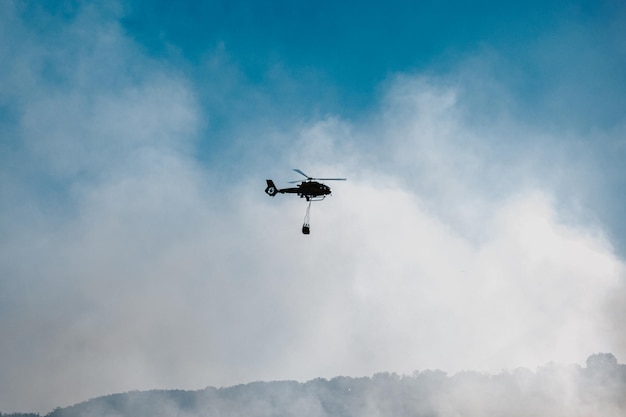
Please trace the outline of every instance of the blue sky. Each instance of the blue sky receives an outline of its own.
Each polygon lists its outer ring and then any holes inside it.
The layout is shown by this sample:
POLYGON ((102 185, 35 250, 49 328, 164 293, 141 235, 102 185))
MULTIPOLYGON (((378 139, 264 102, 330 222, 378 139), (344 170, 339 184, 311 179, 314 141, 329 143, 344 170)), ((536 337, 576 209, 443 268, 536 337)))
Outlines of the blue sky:
MULTIPOLYGON (((392 74, 399 72, 432 71, 442 72, 454 70, 461 60, 483 48, 493 48, 505 65, 519 67, 523 74, 501 74, 526 85, 509 85, 520 98, 538 99, 536 90, 544 90, 552 77, 575 77, 580 69, 566 66, 585 64, 587 68, 595 66, 584 60, 588 47, 601 45, 614 52, 618 47, 619 21, 613 21, 614 28, 604 26, 620 10, 618 2, 531 2, 505 5, 498 2, 475 2, 464 4, 443 4, 439 2, 361 2, 357 5, 349 2, 338 5, 333 2, 297 2, 259 2, 210 2, 204 5, 177 6, 164 2, 132 5, 122 22, 128 34, 146 48, 147 53, 158 58, 171 59, 177 54, 190 65, 198 64, 219 45, 223 45, 229 57, 250 84, 272 83, 272 68, 279 66, 297 81, 306 82, 308 77, 320 77, 315 85, 302 86, 306 98, 322 85, 327 90, 338 90, 337 98, 322 103, 334 111, 340 111, 337 105, 347 106, 347 112, 372 104, 381 83, 392 74), (558 32, 578 31, 583 45, 563 44, 552 62, 536 55, 539 42, 554 36, 574 35, 558 32)), ((599 68, 619 64, 623 58, 615 57, 613 62, 596 63, 599 68)), ((618 68, 613 67, 614 77, 619 75, 618 68)))
POLYGON ((542 365, 550 361, 582 363, 592 352, 611 351, 622 363, 626 355, 624 262, 626 223, 623 219, 626 145, 626 10, 621 2, 351 2, 122 2, 7 2, 0 6, 0 330, 0 411, 46 411, 99 395, 136 389, 169 388, 193 389, 265 380, 368 375, 382 371, 405 373, 426 369, 495 371, 542 365), (280 187, 297 178, 292 167, 318 177, 348 176, 348 182, 333 184, 334 195, 312 207, 310 237, 299 232, 306 205, 291 196, 268 197, 262 192, 269 177, 280 187))

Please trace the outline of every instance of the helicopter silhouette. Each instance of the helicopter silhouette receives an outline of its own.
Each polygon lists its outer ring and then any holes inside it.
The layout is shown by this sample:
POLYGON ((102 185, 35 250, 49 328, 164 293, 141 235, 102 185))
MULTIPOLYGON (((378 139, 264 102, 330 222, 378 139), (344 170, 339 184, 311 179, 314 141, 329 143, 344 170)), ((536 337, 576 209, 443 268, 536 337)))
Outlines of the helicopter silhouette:
POLYGON ((314 178, 309 176, 298 169, 294 169, 292 170, 306 177, 306 180, 299 180, 289 182, 291 183, 300 183, 295 187, 280 189, 277 187, 271 179, 266 179, 267 187, 265 191, 268 195, 274 197, 277 193, 286 194, 296 194, 307 201, 322 201, 326 196, 331 194, 331 188, 328 186, 317 181, 328 181, 332 180, 337 181, 345 181, 347 178, 314 178))
POLYGON ((291 183, 300 183, 295 187, 280 189, 278 188, 271 179, 266 179, 267 185, 265 192, 272 197, 279 193, 284 194, 297 194, 300 198, 304 198, 309 202, 304 219, 304 223, 302 227, 302 233, 306 235, 310 235, 310 210, 312 201, 322 201, 326 196, 331 194, 331 188, 328 186, 317 181, 327 181, 332 180, 345 181, 347 178, 312 178, 297 168, 292 170, 306 177, 306 180, 291 181, 291 183))

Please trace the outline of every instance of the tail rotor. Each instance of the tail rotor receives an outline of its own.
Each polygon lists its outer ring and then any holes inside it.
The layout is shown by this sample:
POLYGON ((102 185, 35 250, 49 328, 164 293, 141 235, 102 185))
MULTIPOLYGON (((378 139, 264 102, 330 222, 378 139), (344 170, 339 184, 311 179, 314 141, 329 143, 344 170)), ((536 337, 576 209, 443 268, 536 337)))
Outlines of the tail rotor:
POLYGON ((265 181, 267 182, 267 186, 265 190, 265 193, 273 197, 280 191, 275 185, 273 181, 274 180, 268 179, 265 181))

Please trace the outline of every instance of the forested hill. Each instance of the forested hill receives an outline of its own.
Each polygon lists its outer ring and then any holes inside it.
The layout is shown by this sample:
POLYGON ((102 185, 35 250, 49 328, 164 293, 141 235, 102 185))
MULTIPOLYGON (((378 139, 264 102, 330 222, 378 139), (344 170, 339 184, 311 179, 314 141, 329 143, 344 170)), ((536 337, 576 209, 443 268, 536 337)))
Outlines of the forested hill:
MULTIPOLYGON (((367 417, 372 416, 491 416, 541 416, 552 417, 580 415, 610 417, 626 416, 626 365, 619 364, 612 354, 594 354, 588 358, 586 366, 548 364, 535 372, 525 369, 507 371, 494 375, 472 372, 464 372, 449 376, 440 371, 415 372, 412 376, 383 373, 361 378, 339 377, 330 380, 318 379, 303 383, 290 381, 276 382, 258 382, 226 388, 207 388, 199 391, 163 390, 117 394, 96 398, 70 407, 54 409, 47 417, 93 417, 116 416, 142 417, 169 416, 243 416, 247 417, 264 416, 330 417, 351 416, 367 417)), ((19 414, 24 417, 33 415, 19 414)))

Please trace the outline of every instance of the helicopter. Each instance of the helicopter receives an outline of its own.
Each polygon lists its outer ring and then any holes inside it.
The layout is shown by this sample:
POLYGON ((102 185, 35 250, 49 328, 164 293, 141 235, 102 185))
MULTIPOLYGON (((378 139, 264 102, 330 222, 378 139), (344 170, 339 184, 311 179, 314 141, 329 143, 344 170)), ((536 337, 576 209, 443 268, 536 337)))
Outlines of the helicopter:
POLYGON ((299 180, 289 182, 291 183, 300 183, 295 187, 280 189, 277 187, 271 179, 266 179, 267 187, 265 191, 268 195, 273 197, 279 193, 297 194, 300 198, 304 198, 308 201, 322 201, 326 196, 331 194, 331 188, 328 186, 317 181, 328 181, 332 180, 337 181, 345 181, 347 178, 312 178, 297 168, 292 170, 304 176, 307 180, 299 180))

